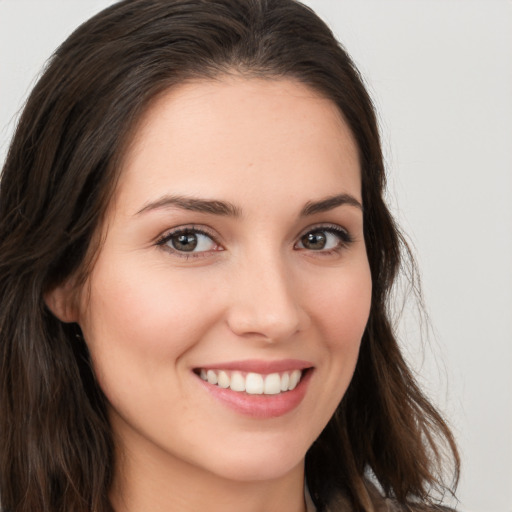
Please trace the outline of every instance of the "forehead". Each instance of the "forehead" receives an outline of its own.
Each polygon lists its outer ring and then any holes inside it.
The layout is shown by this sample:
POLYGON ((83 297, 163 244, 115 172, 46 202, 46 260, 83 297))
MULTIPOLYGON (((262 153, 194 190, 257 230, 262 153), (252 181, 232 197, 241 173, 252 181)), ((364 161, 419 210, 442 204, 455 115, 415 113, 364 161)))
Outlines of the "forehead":
POLYGON ((137 192, 144 190, 149 194, 170 193, 161 186, 171 187, 173 193, 192 193, 206 197, 219 194, 225 196, 250 188, 271 194, 278 183, 286 181, 291 189, 306 189, 310 195, 323 195, 334 186, 351 189, 352 193, 360 198, 360 177, 358 153, 354 138, 336 104, 308 87, 292 80, 224 77, 217 80, 186 83, 162 93, 150 106, 139 123, 125 157, 118 192, 130 190, 137 192))

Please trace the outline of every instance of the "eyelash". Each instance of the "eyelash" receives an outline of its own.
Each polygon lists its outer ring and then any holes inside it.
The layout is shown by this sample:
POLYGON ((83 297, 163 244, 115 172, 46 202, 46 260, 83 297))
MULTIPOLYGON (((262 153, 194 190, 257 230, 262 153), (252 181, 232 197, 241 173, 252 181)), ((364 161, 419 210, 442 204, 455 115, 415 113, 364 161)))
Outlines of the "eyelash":
MULTIPOLYGON (((181 235, 202 235, 208 237, 216 245, 221 247, 215 235, 202 227, 190 226, 177 228, 166 233, 156 241, 156 245, 177 256, 186 259, 207 257, 212 251, 207 251, 191 252, 181 251, 167 245, 174 237, 181 235)), ((333 234, 339 239, 339 244, 335 247, 325 250, 309 250, 309 252, 327 256, 339 252, 352 244, 354 240, 347 230, 335 224, 327 224, 310 227, 299 235, 298 240, 294 245, 294 249, 308 251, 307 247, 296 247, 307 235, 322 232, 333 234)), ((224 249, 218 249, 212 252, 221 251, 224 249)))
MULTIPOLYGON (((350 233, 345 229, 335 224, 322 224, 316 226, 310 227, 299 236, 299 242, 301 242, 308 234, 319 233, 323 232, 333 234, 338 238, 339 242, 336 246, 330 249, 314 251, 316 250, 310 250, 311 253, 321 256, 327 256, 338 253, 344 249, 348 248, 354 241, 354 240, 350 233)), ((309 250, 306 248, 296 248, 296 250, 309 250)))
POLYGON ((202 235, 208 237, 216 245, 220 246, 214 234, 210 232, 202 227, 201 228, 194 226, 189 226, 187 227, 180 227, 164 234, 156 243, 156 245, 161 247, 168 252, 179 257, 187 259, 207 257, 211 251, 188 252, 184 251, 180 251, 168 245, 167 244, 175 237, 181 235, 202 235))

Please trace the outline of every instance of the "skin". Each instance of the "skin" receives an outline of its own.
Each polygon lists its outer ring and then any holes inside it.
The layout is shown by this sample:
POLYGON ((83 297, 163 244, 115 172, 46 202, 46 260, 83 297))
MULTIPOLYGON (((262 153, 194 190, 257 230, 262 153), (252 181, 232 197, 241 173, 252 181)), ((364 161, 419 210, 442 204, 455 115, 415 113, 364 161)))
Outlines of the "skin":
POLYGON ((151 105, 138 127, 124 161, 121 178, 104 227, 104 242, 78 301, 70 299, 69 287, 58 288, 49 299, 50 306, 62 320, 79 322, 89 348, 97 378, 110 403, 110 416, 117 444, 118 460, 111 500, 119 512, 210 510, 260 512, 305 511, 303 487, 305 453, 328 421, 343 396, 352 377, 370 307, 371 281, 363 234, 362 210, 354 203, 361 200, 360 169, 355 141, 335 105, 301 84, 288 80, 269 80, 227 77, 218 80, 189 83, 166 92, 151 105), (291 358, 305 360, 313 366, 305 397, 293 411, 274 418, 255 418, 236 412, 206 392, 194 369, 221 362, 253 359, 273 361, 291 358), (201 237, 200 252, 184 253, 158 242, 173 229, 184 226, 205 230, 210 237, 201 237), (221 214, 189 210, 161 200, 170 195, 228 202, 236 212, 221 214), (354 204, 342 204, 319 212, 300 215, 307 205, 340 194, 350 195, 354 204), (328 236, 327 249, 305 247, 303 235, 311 231, 328 236), (352 241, 346 244, 337 234, 325 233, 325 226, 337 226, 349 233, 352 241))

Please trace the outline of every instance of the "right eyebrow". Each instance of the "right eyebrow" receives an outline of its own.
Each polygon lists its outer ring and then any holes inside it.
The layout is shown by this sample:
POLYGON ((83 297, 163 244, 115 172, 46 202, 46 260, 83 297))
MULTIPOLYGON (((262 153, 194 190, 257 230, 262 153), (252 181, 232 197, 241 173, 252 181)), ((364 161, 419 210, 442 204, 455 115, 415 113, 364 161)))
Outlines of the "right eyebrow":
POLYGON ((138 215, 150 211, 175 207, 186 210, 223 216, 237 217, 241 217, 241 210, 233 204, 228 202, 216 200, 203 199, 191 197, 175 195, 166 195, 154 201, 149 203, 136 213, 138 215))

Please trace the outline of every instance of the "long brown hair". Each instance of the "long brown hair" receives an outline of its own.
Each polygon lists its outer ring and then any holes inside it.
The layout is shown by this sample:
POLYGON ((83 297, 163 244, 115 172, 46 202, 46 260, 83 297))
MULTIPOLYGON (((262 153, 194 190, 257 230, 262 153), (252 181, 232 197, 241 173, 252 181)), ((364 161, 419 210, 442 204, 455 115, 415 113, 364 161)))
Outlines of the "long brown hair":
POLYGON ((446 490, 442 477, 445 454, 451 463, 455 483, 460 463, 452 434, 443 419, 419 389, 398 347, 388 314, 389 292, 401 265, 404 243, 383 199, 385 176, 375 112, 358 71, 326 25, 308 8, 293 0, 125 0, 103 11, 77 29, 54 54, 28 100, 16 130, 4 165, 0 192, 0 494, 4 512, 112 511, 108 498, 115 461, 113 438, 106 412, 106 400, 94 377, 85 344, 79 338, 79 326, 61 323, 45 307, 44 294, 71 276, 87 276, 97 233, 118 178, 123 152, 142 113, 158 94, 184 81, 232 73, 269 78, 292 77, 337 103, 357 142, 361 164, 365 238, 373 282, 371 311, 354 377, 336 413, 307 454, 306 471, 309 488, 319 511, 335 510, 337 499, 347 499, 355 510, 373 511, 374 481, 382 494, 403 505, 433 503, 433 490, 446 490))

